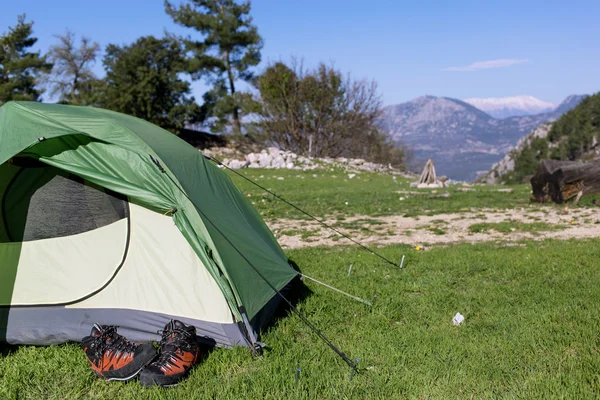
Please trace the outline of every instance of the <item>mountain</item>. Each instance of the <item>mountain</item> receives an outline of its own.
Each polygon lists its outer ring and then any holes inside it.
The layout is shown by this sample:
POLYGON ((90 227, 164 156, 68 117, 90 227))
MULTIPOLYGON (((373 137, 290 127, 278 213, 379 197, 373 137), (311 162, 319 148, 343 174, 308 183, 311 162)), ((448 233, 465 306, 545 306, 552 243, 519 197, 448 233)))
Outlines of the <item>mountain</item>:
POLYGON ((527 181, 535 172, 541 159, 551 159, 569 161, 600 161, 600 93, 581 100, 571 96, 563 102, 563 109, 567 109, 568 105, 578 104, 553 123, 541 125, 519 141, 516 146, 497 163, 493 165, 491 170, 478 180, 487 183, 519 183, 527 181))
POLYGON ((547 123, 539 126, 527 135, 520 139, 513 149, 512 149, 503 156, 501 160, 493 165, 490 171, 478 179, 478 182, 489 184, 493 184, 504 183, 511 180, 512 182, 515 168, 515 160, 519 158, 519 154, 523 153, 526 149, 530 148, 535 141, 546 138, 552 127, 552 123, 547 123))
POLYGON ((470 181, 486 171, 516 144, 519 139, 543 123, 556 120, 565 110, 573 107, 586 96, 570 96, 553 111, 539 114, 498 119, 461 100, 445 97, 423 96, 406 103, 385 107, 380 122, 382 129, 388 133, 393 140, 400 142, 412 149, 416 162, 422 164, 429 158, 434 158, 436 169, 440 175, 445 175, 452 179, 470 181))
POLYGON ((493 117, 500 119, 515 116, 533 115, 536 114, 550 112, 556 108, 555 104, 543 101, 531 96, 519 96, 496 98, 472 98, 463 100, 467 103, 487 113, 493 117))

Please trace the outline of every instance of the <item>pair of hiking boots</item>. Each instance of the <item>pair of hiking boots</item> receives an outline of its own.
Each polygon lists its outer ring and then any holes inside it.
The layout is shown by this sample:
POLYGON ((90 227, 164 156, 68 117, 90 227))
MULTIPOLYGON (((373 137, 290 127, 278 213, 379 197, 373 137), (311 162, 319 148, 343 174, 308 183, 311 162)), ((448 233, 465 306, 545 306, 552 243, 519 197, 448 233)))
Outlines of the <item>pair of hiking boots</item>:
POLYGON ((176 385, 187 376, 191 368, 198 360, 200 351, 194 326, 187 326, 178 320, 171 320, 163 329, 160 344, 160 353, 158 353, 152 344, 138 344, 131 342, 117 332, 117 327, 95 324, 90 335, 82 338, 82 345, 92 368, 97 375, 107 380, 127 381, 140 374, 140 383, 147 387, 157 385, 165 387, 176 385))

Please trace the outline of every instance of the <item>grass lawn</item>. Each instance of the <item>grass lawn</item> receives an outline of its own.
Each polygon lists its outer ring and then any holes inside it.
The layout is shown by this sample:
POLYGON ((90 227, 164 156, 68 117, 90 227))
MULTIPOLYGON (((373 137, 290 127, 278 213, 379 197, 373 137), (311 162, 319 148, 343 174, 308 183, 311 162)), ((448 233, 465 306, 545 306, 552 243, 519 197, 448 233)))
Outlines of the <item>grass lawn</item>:
POLYGON ((94 377, 82 351, 74 344, 38 348, 30 346, 0 348, 0 399, 61 399, 66 398, 135 399, 249 399, 428 398, 597 398, 600 393, 600 271, 598 259, 600 240, 525 242, 521 247, 492 244, 463 245, 419 251, 400 245, 380 249, 389 259, 398 260, 406 254, 405 268, 401 271, 354 247, 306 248, 287 252, 305 273, 369 300, 376 296, 373 309, 312 283, 306 285, 313 291, 299 302, 299 308, 352 358, 360 358, 361 372, 350 381, 349 368, 294 315, 283 316, 261 337, 268 345, 263 358, 253 359, 246 349, 214 349, 193 371, 189 380, 172 389, 143 389, 137 381, 126 383, 106 383, 94 377), (456 327, 450 322, 457 311, 467 318, 462 326, 456 327), (302 369, 297 382, 294 375, 298 366, 302 369), (351 262, 354 266, 349 278, 346 273, 351 262))
MULTIPOLYGON (((507 210, 517 208, 527 208, 533 210, 544 209, 550 207, 561 207, 551 204, 530 203, 531 186, 527 185, 497 185, 475 186, 473 191, 464 192, 460 186, 437 189, 420 189, 410 188, 411 180, 386 174, 362 172, 350 179, 347 172, 339 170, 318 170, 308 171, 286 170, 245 169, 237 171, 276 193, 297 206, 318 217, 336 217, 341 218, 351 215, 377 216, 392 215, 418 216, 490 209, 507 210), (512 193, 499 192, 498 189, 514 189, 512 193), (446 192, 450 193, 450 197, 435 197, 446 192)), ((246 195, 265 219, 285 218, 292 219, 306 219, 304 215, 228 170, 228 174, 234 182, 246 195)), ((589 207, 595 199, 600 201, 600 195, 584 197, 577 207, 589 207)))
POLYGON ((470 225, 469 230, 472 233, 476 233, 485 232, 490 230, 494 230, 501 233, 508 233, 516 231, 527 232, 535 234, 540 231, 549 231, 565 229, 566 225, 552 225, 547 223, 541 222, 525 223, 513 221, 504 221, 506 222, 488 223, 478 223, 470 225))

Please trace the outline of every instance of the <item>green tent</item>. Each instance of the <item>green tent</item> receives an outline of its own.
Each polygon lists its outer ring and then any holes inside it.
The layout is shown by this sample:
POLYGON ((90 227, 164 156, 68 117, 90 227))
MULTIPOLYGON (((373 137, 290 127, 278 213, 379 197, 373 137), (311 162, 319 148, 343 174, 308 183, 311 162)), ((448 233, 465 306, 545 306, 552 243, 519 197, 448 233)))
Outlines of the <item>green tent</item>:
POLYGON ((82 339, 94 323, 117 325, 132 340, 152 340, 169 319, 175 318, 196 326, 199 334, 222 346, 255 345, 257 332, 271 316, 279 297, 270 285, 281 291, 297 276, 274 237, 257 212, 228 177, 197 150, 174 135, 146 121, 103 109, 30 102, 8 102, 0 109, 0 339, 10 343, 49 344, 82 339))

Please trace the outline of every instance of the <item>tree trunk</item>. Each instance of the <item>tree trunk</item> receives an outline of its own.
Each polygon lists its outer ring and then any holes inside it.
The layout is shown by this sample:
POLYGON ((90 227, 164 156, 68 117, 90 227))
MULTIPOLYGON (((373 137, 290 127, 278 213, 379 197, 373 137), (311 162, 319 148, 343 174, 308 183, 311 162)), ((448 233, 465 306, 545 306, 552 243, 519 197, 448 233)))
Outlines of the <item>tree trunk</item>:
POLYGON ((231 94, 233 102, 233 116, 234 134, 242 134, 241 124, 239 116, 239 109, 235 97, 235 80, 233 74, 232 68, 230 63, 230 59, 229 52, 225 52, 226 61, 226 65, 231 94))
POLYGON ((536 173, 530 180, 532 188, 532 200, 542 202, 552 201, 559 204, 581 194, 580 196, 600 192, 600 162, 589 163, 569 161, 542 160, 536 173))

